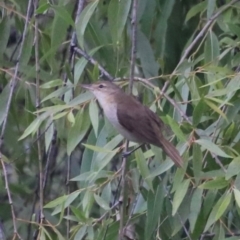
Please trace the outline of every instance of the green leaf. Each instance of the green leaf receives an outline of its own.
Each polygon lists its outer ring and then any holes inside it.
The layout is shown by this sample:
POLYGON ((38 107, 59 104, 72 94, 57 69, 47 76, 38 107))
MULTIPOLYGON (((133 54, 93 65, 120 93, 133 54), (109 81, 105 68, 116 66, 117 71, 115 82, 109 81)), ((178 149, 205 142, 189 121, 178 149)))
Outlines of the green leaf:
POLYGON ((62 205, 64 204, 68 197, 68 196, 65 195, 60 197, 56 199, 55 199, 52 201, 48 203, 43 207, 45 208, 53 208, 57 206, 62 205))
POLYGON ((232 157, 227 154, 222 150, 214 143, 208 140, 204 139, 199 139, 194 141, 196 142, 194 143, 197 143, 201 145, 202 147, 215 154, 219 156, 227 158, 231 158, 232 157))
POLYGON ((205 43, 204 52, 205 57, 204 59, 206 64, 208 64, 213 61, 216 62, 220 54, 219 43, 218 39, 214 32, 211 29, 208 33, 207 38, 205 43))
POLYGON ((226 174, 226 180, 228 180, 232 177, 236 175, 238 175, 238 174, 240 171, 240 157, 236 157, 238 158, 234 158, 232 162, 229 164, 226 174))
POLYGON ((135 155, 137 164, 139 171, 143 178, 146 182, 149 188, 153 191, 152 179, 147 176, 151 175, 149 173, 149 169, 145 158, 143 153, 141 149, 139 149, 135 151, 135 155))
POLYGON ((46 153, 47 153, 53 137, 54 131, 54 124, 52 119, 50 118, 49 118, 46 123, 45 126, 45 149, 46 153))
POLYGON ((63 85, 63 81, 60 79, 55 79, 57 80, 52 80, 48 82, 41 85, 40 88, 45 89, 47 89, 63 85))
POLYGON ((193 170, 196 183, 197 185, 200 179, 202 166, 202 162, 203 158, 200 146, 198 145, 199 144, 193 143, 193 170))
POLYGON ((116 0, 111 0, 110 4, 109 2, 108 13, 108 17, 109 25, 112 37, 113 44, 118 44, 123 35, 124 26, 125 26, 127 20, 131 5, 131 1, 127 0, 120 0, 122 1, 116 0))
POLYGON ((6 116, 6 108, 10 92, 10 83, 6 85, 2 91, 0 95, 0 127, 1 125, 4 120, 6 116))
POLYGON ((75 123, 75 118, 71 110, 67 115, 68 122, 69 121, 72 125, 72 127, 75 123))
POLYGON ((143 73, 146 78, 159 75, 158 74, 159 66, 155 59, 154 53, 151 45, 149 41, 145 35, 139 30, 137 32, 137 39, 138 39, 137 43, 137 47, 138 55, 140 59, 143 73))
POLYGON ((221 189, 226 187, 227 185, 228 187, 229 181, 227 181, 223 178, 217 178, 213 180, 211 180, 200 185, 199 188, 204 189, 221 189))
POLYGON ((69 180, 71 181, 75 181, 84 182, 89 181, 89 178, 94 175, 95 172, 89 171, 90 172, 86 172, 82 173, 79 175, 69 180))
MULTIPOLYGON (((89 61, 85 59, 86 58, 83 58, 83 57, 79 59, 76 63, 74 69, 74 85, 77 85, 88 62, 89 61)), ((103 47, 102 45, 100 46, 98 46, 94 48, 90 51, 89 50, 88 54, 91 58, 97 51, 103 47)), ((94 69, 96 66, 95 64, 94 69)), ((97 79, 96 77, 95 81, 97 79)))
POLYGON ((233 189, 234 193, 235 200, 239 208, 240 208, 240 191, 237 189, 235 188, 233 189))
POLYGON ((24 42, 22 52, 19 63, 20 67, 21 68, 25 68, 27 65, 30 59, 33 45, 34 37, 34 32, 32 31, 28 31, 27 34, 26 38, 24 42))
POLYGON ((82 145, 89 149, 90 149, 96 152, 111 153, 114 151, 108 149, 97 146, 86 144, 82 143, 82 145))
POLYGON ((171 192, 173 193, 174 192, 179 188, 181 187, 182 182, 185 177, 185 173, 186 175, 185 171, 187 171, 183 168, 178 168, 175 174, 174 175, 173 184, 171 192))
POLYGON ((169 21, 169 18, 171 15, 175 2, 174 0, 167 0, 169 1, 164 1, 164 3, 161 10, 161 14, 159 19, 156 31, 157 36, 156 39, 156 43, 157 47, 156 54, 159 55, 160 59, 163 59, 165 54, 167 42, 167 33, 169 21))
POLYGON ((205 110, 205 106, 206 106, 205 102, 201 99, 198 103, 194 108, 193 113, 193 125, 196 126, 201 122, 201 118, 205 110))
POLYGON ((81 13, 79 18, 77 22, 75 28, 76 26, 76 33, 79 45, 80 45, 83 50, 84 48, 84 36, 85 30, 89 22, 89 21, 93 14, 99 2, 98 0, 91 2, 85 7, 81 13))
POLYGON ((53 116, 53 120, 56 120, 63 117, 69 113, 67 112, 59 112, 61 113, 57 113, 57 114, 53 116))
POLYGON ((60 213, 62 214, 64 213, 64 209, 65 209, 70 206, 70 205, 81 193, 81 191, 75 191, 68 195, 66 201, 62 204, 57 205, 53 212, 52 211, 52 215, 55 215, 60 213))
POLYGON ((157 188, 155 192, 149 191, 148 190, 147 205, 147 213, 146 211, 147 218, 146 216, 145 234, 144 239, 152 239, 152 235, 156 227, 159 220, 162 209, 164 197, 165 197, 165 192, 164 188, 162 184, 160 184, 157 188))
POLYGON ((94 131, 96 138, 98 134, 99 120, 99 114, 98 107, 95 101, 92 100, 90 103, 89 108, 89 113, 91 121, 94 131))
POLYGON ((213 103, 213 102, 206 99, 204 99, 204 102, 211 108, 216 112, 220 114, 221 116, 227 120, 227 118, 224 112, 220 109, 218 109, 220 108, 213 103))
POLYGON ((69 25, 69 23, 72 24, 72 20, 68 13, 68 17, 63 17, 64 15, 63 11, 64 12, 66 12, 68 8, 73 8, 73 5, 62 5, 61 1, 58 1, 58 6, 56 5, 53 6, 54 11, 54 15, 53 22, 50 29, 51 33, 50 39, 51 41, 51 45, 47 47, 48 53, 44 53, 46 58, 48 54, 48 61, 52 72, 55 72, 59 66, 57 64, 57 60, 55 56, 59 48, 62 44, 65 39, 66 35, 66 31, 69 25))
POLYGON ((79 196, 81 192, 79 191, 75 191, 77 192, 71 192, 73 193, 69 194, 64 205, 64 208, 68 208, 66 207, 70 206, 71 203, 79 196))
POLYGON ((200 177, 204 179, 219 177, 220 177, 224 178, 225 176, 225 172, 221 169, 217 169, 219 170, 214 170, 206 172, 201 172, 201 173, 200 177))
POLYGON ((220 198, 213 208, 208 219, 205 227, 204 232, 208 230, 210 226, 214 223, 223 215, 230 203, 232 194, 230 193, 226 193, 220 198))
POLYGON ((0 47, 1 45, 0 50, 0 63, 2 63, 3 55, 6 49, 9 38, 10 32, 11 21, 9 21, 9 18, 5 17, 1 19, 0 26, 0 47))
POLYGON ((44 3, 40 5, 38 5, 40 6, 36 9, 35 14, 42 14, 49 9, 51 5, 48 3, 44 3))
POLYGON ((105 210, 110 210, 109 204, 102 198, 99 196, 95 194, 94 195, 95 200, 99 206, 105 210))
POLYGON ((83 72, 88 62, 85 58, 80 58, 76 63, 74 67, 74 83, 75 85, 78 84, 78 83, 83 72))
POLYGON ((193 232, 195 228, 197 221, 197 219, 201 210, 202 204, 202 199, 203 189, 197 189, 199 188, 195 189, 191 200, 190 207, 190 211, 189 220, 191 232, 193 232))
POLYGON ((98 152, 94 160, 94 162, 92 166, 92 169, 99 172, 101 170, 109 163, 119 150, 119 148, 116 148, 123 139, 124 138, 120 135, 117 135, 103 147, 105 148, 112 151, 112 152, 107 153, 105 152, 98 152), (115 148, 117 149, 114 149, 115 148))
POLYGON ((191 18, 195 16, 199 13, 204 11, 206 9, 207 5, 208 0, 207 2, 206 0, 204 1, 199 3, 192 6, 188 12, 186 16, 185 22, 186 22, 191 19, 191 18))
POLYGON ((68 103, 69 107, 74 107, 78 105, 82 104, 92 99, 93 97, 93 96, 90 92, 86 92, 84 93, 83 93, 78 96, 72 100, 68 103))
POLYGON ((87 132, 90 125, 89 117, 88 113, 86 109, 83 110, 78 112, 75 119, 75 123, 71 128, 69 131, 67 141, 67 153, 70 157, 70 155, 75 148, 80 142, 84 137, 87 132))
POLYGON ((166 117, 167 121, 171 128, 171 129, 174 133, 179 139, 180 141, 185 142, 186 142, 186 138, 181 129, 180 128, 179 124, 175 121, 168 115, 166 117))
POLYGON ((65 86, 67 87, 62 87, 58 89, 51 93, 43 99, 42 99, 41 103, 42 103, 52 98, 60 97, 61 96, 71 89, 73 87, 71 86, 65 86))
POLYGON ((67 10, 65 6, 57 6, 51 5, 51 6, 54 10, 57 13, 58 17, 62 18, 62 19, 66 24, 67 22, 67 25, 74 27, 75 23, 74 25, 74 21, 73 21, 71 16, 67 10))
POLYGON ((71 205, 71 210, 76 218, 80 221, 82 222, 86 222, 87 220, 87 219, 84 214, 79 208, 72 206, 71 205))
POLYGON ((186 179, 188 180, 183 180, 183 181, 180 186, 182 187, 177 188, 176 192, 175 192, 173 200, 173 205, 172 203, 173 207, 172 212, 173 217, 176 213, 185 196, 187 192, 190 181, 190 179, 186 179))
POLYGON ((211 1, 208 0, 207 3, 207 19, 209 20, 211 18, 216 6, 216 0, 209 0, 211 1))
POLYGON ((146 178, 152 178, 152 179, 157 176, 158 176, 163 173, 169 170, 174 164, 172 160, 168 159, 162 163, 154 169, 153 170, 146 178))
POLYGON ((74 238, 74 240, 81 240, 85 237, 87 229, 87 225, 84 225, 81 227, 80 228, 76 234, 74 238))
POLYGON ((21 137, 18 139, 19 141, 25 138, 29 135, 36 132, 38 129, 42 122, 43 121, 39 118, 36 118, 25 130, 21 137))

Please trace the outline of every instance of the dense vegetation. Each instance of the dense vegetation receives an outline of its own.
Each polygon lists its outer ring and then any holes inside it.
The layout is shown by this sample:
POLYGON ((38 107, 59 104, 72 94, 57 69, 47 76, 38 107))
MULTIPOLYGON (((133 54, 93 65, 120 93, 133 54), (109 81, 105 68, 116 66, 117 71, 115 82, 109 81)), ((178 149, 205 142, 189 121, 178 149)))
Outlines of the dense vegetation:
POLYGON ((240 113, 240 50, 240 2, 236 0, 183 0, 90 0, 53 0, 14 0, 0 2, 0 135, 0 158, 1 162, 0 195, 0 239, 89 239, 110 240, 114 239, 167 240, 191 239, 238 240, 240 235, 240 113), (183 156, 184 168, 178 168, 156 147, 146 145, 127 158, 126 167, 122 162, 123 139, 105 118, 92 94, 81 89, 80 83, 96 82, 98 78, 108 80, 115 79, 124 90, 129 91, 128 85, 134 77, 132 93, 159 115, 170 130, 167 135, 183 156))

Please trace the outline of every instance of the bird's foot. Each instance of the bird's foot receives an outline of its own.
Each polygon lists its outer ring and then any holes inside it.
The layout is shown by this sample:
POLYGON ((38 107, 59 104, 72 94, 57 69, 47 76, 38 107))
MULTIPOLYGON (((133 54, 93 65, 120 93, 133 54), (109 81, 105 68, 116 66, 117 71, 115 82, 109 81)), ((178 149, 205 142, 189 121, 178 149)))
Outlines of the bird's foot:
POLYGON ((130 151, 124 152, 122 153, 122 157, 128 157, 129 156, 138 149, 144 145, 142 144, 132 150, 130 151))
POLYGON ((122 152, 122 157, 125 158, 131 155, 132 151, 128 151, 126 152, 122 152))

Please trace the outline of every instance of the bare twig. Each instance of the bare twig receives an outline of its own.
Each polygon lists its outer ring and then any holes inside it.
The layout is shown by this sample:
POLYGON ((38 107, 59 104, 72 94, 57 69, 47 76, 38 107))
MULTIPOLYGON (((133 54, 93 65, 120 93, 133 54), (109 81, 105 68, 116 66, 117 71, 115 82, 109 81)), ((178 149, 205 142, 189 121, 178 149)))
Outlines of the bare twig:
POLYGON ((93 58, 86 53, 86 52, 79 48, 75 46, 73 46, 73 50, 77 53, 82 56, 92 64, 95 65, 97 65, 99 70, 100 70, 101 74, 105 76, 108 80, 113 80, 113 78, 99 63, 93 58))
POLYGON ((29 0, 28 3, 27 14, 23 32, 21 46, 20 44, 19 53, 17 59, 17 63, 16 63, 14 75, 10 83, 10 90, 7 103, 6 108, 4 115, 4 117, 0 139, 0 159, 2 166, 4 174, 5 186, 7 192, 9 203, 11 207, 11 211, 13 224, 14 234, 14 239, 16 235, 19 239, 21 239, 20 235, 18 233, 17 229, 15 213, 11 195, 8 182, 8 176, 6 166, 2 158, 2 150, 3 140, 5 133, 8 116, 11 103, 16 82, 19 68, 19 64, 23 49, 23 45, 26 38, 27 31, 27 27, 29 23, 29 20, 31 16, 32 0, 29 0))
POLYGON ((94 226, 98 223, 102 221, 108 213, 118 206, 120 203, 121 205, 121 201, 118 201, 112 205, 112 207, 99 218, 94 222, 93 226, 94 226))
MULTIPOLYGON (((165 97, 171 104, 175 109, 177 109, 183 119, 184 118, 188 123, 192 124, 191 121, 186 115, 180 108, 175 100, 171 98, 165 93, 160 89, 159 90, 161 95, 165 97)), ((152 88, 156 88, 156 86, 147 80, 143 78, 141 78, 135 77, 134 79, 143 83, 151 87, 152 88)))
MULTIPOLYGON (((178 211, 176 213, 182 226, 185 233, 189 240, 192 240, 191 236, 187 228, 186 228, 185 224, 182 219, 181 216, 178 211)), ((173 201, 169 191, 170 190, 165 187, 167 186, 164 186, 164 188, 166 192, 166 194, 168 198, 171 203, 172 205, 173 203, 173 201)), ((160 176, 159 178, 161 179, 160 176)))
POLYGON ((177 70, 181 64, 182 64, 185 59, 189 54, 190 52, 199 40, 203 37, 205 33, 210 27, 213 23, 220 15, 222 13, 226 10, 231 6, 236 3, 240 1, 238 0, 233 0, 224 6, 209 19, 205 25, 192 42, 185 50, 184 53, 181 58, 179 62, 175 68, 171 75, 170 80, 165 82, 164 86, 162 90, 164 92, 165 92, 169 84, 169 82, 174 75, 175 75, 177 70))
MULTIPOLYGON (((71 65, 72 73, 74 70, 75 55, 76 51, 73 50, 77 43, 76 35, 76 31, 75 30, 72 34, 70 47, 69 52, 69 62, 71 65)), ((69 195, 71 190, 69 182, 71 177, 71 156, 72 155, 68 156, 67 165, 67 173, 66 180, 67 194, 69 195)), ((78 0, 77 10, 75 18, 75 24, 77 24, 78 20, 86 2, 86 0, 78 0)), ((67 239, 71 238, 70 237, 70 222, 71 221, 67 220, 67 239)), ((70 214, 70 208, 68 205, 67 212, 68 217, 70 214)), ((67 74, 65 74, 64 84, 65 83, 67 82, 67 74)))
POLYGON ((134 0, 133 3, 132 16, 132 20, 131 25, 132 23, 131 40, 132 44, 131 51, 131 63, 130 70, 129 89, 129 93, 132 94, 132 90, 134 78, 135 66, 136 59, 136 55, 137 47, 136 49, 137 39, 137 12, 138 0, 134 0))
MULTIPOLYGON (((39 223, 41 228, 44 219, 43 208, 43 175, 42 148, 41 144, 40 135, 41 135, 40 128, 38 128, 37 133, 37 139, 38 137, 37 144, 38 151, 39 171, 39 207, 40 219, 39 217, 40 222, 39 223)), ((36 77, 36 108, 38 109, 40 106, 40 72, 39 53, 39 42, 38 23, 38 17, 39 16, 35 15, 35 57, 36 77)), ((38 6, 38 0, 34 0, 34 9, 36 12, 36 10, 38 6)), ((39 115, 39 113, 37 113, 37 118, 39 115)))
MULTIPOLYGON (((132 20, 131 25, 132 23, 131 38, 131 44, 132 42, 131 51, 130 74, 129 85, 129 94, 132 94, 132 92, 134 77, 136 57, 136 44, 137 38, 136 40, 137 26, 137 14, 138 0, 134 0, 133 2, 132 9, 132 20)), ((122 190, 123 198, 121 207, 120 212, 120 216, 119 239, 120 240, 124 238, 125 231, 126 209, 128 197, 127 196, 127 186, 126 175, 128 170, 127 157, 123 157, 122 162, 122 190)), ((126 141, 125 150, 123 151, 127 152, 128 150, 129 141, 127 139, 126 141)))

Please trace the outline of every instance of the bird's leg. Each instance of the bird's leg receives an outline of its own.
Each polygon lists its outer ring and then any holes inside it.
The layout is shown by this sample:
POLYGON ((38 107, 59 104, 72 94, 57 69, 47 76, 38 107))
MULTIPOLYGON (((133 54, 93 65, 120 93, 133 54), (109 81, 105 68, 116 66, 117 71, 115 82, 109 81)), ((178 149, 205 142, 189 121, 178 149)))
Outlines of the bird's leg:
POLYGON ((138 149, 144 145, 142 144, 139 145, 139 146, 130 151, 124 152, 122 154, 123 157, 128 157, 130 155, 138 149))

